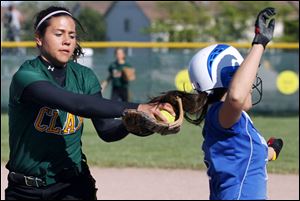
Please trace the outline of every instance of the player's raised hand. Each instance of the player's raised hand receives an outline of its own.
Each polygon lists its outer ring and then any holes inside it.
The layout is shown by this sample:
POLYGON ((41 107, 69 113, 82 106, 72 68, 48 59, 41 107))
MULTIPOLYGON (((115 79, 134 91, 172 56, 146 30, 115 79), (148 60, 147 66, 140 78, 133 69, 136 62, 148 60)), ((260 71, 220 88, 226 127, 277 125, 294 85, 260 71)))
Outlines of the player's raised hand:
POLYGON ((268 42, 270 42, 273 37, 273 35, 275 24, 275 19, 273 18, 276 13, 275 8, 268 7, 263 10, 258 14, 255 24, 255 36, 253 40, 252 45, 255 44, 262 44, 264 47, 265 48, 268 42))

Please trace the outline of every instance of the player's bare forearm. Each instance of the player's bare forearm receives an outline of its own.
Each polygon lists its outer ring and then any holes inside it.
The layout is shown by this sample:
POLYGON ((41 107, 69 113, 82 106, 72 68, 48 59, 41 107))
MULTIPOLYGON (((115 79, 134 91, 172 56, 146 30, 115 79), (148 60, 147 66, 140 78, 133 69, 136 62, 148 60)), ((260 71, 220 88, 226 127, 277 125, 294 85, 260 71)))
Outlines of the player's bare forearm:
POLYGON ((252 86, 256 76, 260 60, 263 53, 264 49, 262 45, 258 44, 259 45, 253 45, 248 55, 242 63, 241 65, 235 73, 233 77, 230 85, 223 105, 221 109, 220 108, 219 119, 220 123, 223 128, 230 128, 234 123, 238 121, 243 110, 245 110, 245 105, 251 93, 252 86))
POLYGON ((238 103, 242 107, 252 87, 252 85, 255 79, 260 61, 262 55, 264 50, 263 46, 259 44, 254 44, 249 53, 235 74, 230 85, 228 93, 228 99, 232 100, 234 102, 238 103))
POLYGON ((252 87, 262 55, 266 46, 271 40, 273 38, 273 34, 275 26, 275 21, 274 17, 276 13, 274 8, 269 7, 261 11, 258 15, 255 24, 255 36, 252 43, 252 47, 249 53, 235 74, 232 80, 231 85, 229 88, 228 97, 229 102, 231 99, 233 107, 237 109, 242 108, 252 87))

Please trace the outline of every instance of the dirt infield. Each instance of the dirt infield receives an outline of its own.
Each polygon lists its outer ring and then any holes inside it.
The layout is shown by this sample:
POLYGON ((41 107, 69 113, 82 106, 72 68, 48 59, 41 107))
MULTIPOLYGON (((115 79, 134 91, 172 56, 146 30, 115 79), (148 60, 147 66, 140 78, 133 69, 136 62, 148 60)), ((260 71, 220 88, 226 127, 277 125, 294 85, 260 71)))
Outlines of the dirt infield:
MULTIPOLYGON (((204 200, 208 199, 209 192, 208 189, 208 179, 205 172, 192 170, 177 170, 155 169, 145 169, 127 168, 121 169, 111 168, 107 169, 92 167, 91 171, 97 182, 98 192, 98 199, 109 200, 176 200, 204 200)), ((270 200, 299 200, 299 175, 283 175, 269 174, 268 189, 268 195, 270 200)), ((7 170, 1 165, 1 200, 4 199, 4 190, 7 185, 7 170)))

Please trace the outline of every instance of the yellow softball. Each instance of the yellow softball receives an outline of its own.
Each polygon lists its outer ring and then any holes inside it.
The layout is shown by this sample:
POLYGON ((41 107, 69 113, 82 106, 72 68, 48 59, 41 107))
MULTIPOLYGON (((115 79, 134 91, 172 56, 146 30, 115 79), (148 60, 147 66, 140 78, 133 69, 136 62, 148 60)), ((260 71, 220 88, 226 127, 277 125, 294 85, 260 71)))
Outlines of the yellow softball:
POLYGON ((168 121, 170 123, 174 122, 175 120, 175 116, 174 116, 167 111, 165 110, 160 110, 160 111, 168 121))

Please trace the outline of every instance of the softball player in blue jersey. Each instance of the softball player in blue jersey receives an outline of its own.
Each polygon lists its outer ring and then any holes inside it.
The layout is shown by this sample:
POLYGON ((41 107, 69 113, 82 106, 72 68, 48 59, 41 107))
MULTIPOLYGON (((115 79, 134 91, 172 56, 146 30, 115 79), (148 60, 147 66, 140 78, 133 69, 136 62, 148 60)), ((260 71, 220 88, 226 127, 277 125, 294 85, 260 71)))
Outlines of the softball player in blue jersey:
POLYGON ((258 199, 267 199, 267 176, 266 165, 269 160, 275 160, 278 156, 283 144, 282 140, 273 138, 266 142, 254 125, 247 113, 253 105, 257 104, 260 100, 262 95, 261 79, 257 75, 259 64, 265 48, 268 42, 272 39, 275 23, 274 17, 275 13, 275 8, 266 8, 258 14, 255 26, 255 35, 250 52, 244 60, 241 55, 234 47, 223 44, 212 45, 201 50, 192 58, 189 67, 189 74, 192 85, 205 100, 199 112, 198 110, 199 118, 193 119, 186 117, 191 123, 198 125, 204 120, 203 134, 204 140, 202 147, 205 155, 204 160, 207 167, 207 173, 209 177, 210 199, 215 200, 222 200, 245 199, 251 200, 258 199), (256 103, 252 103, 252 92, 255 88, 259 93, 259 99, 256 103))

